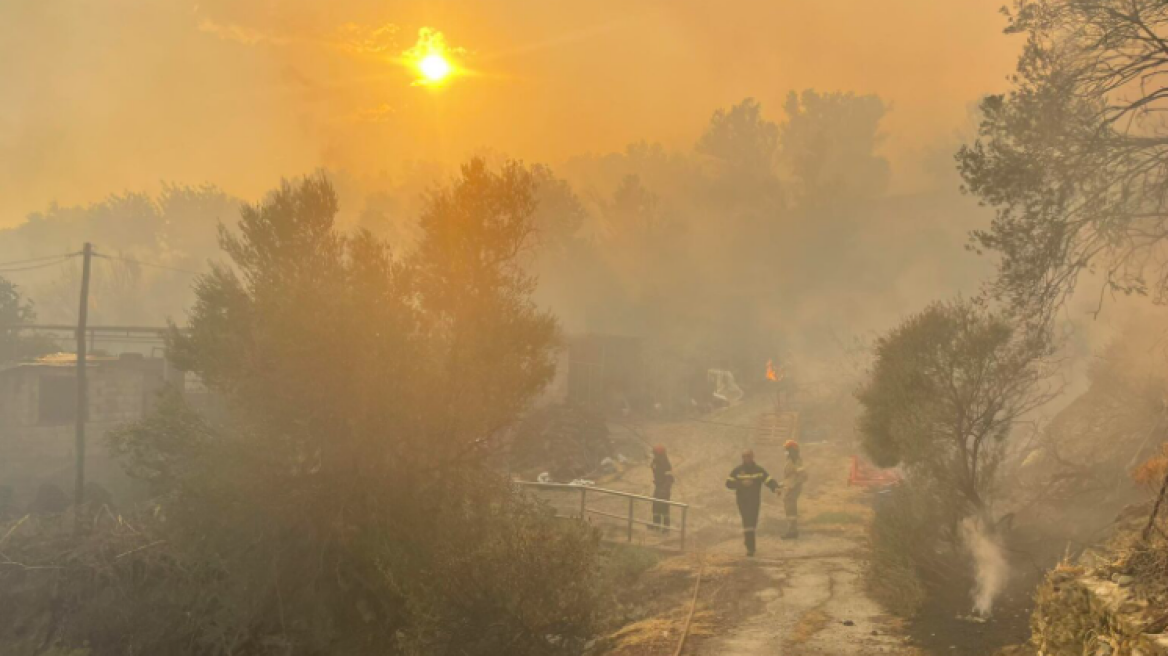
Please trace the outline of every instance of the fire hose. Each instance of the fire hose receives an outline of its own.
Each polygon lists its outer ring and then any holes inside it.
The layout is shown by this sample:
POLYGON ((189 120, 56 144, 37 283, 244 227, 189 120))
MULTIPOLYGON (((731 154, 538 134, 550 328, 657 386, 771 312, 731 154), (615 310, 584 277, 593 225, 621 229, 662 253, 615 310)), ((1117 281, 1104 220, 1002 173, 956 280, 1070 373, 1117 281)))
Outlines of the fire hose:
POLYGON ((680 656, 685 645, 696 609, 696 606, 704 572, 704 559, 699 553, 699 569, 687 617, 684 624, 678 644, 673 656, 680 656))

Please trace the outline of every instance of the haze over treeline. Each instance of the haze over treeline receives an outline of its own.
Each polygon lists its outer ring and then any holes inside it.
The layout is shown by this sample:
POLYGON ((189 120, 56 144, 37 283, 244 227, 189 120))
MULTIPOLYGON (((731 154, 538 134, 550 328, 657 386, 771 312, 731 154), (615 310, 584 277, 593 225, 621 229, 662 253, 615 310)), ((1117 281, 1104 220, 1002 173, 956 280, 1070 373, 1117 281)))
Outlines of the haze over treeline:
MULTIPOLYGON (((1043 630, 1041 569, 1058 565, 1053 586, 1121 509, 1159 490, 1139 540, 1147 547, 1167 492, 1168 248, 1165 93, 1131 84, 1166 73, 1164 0, 1017 0, 998 17, 995 0, 854 2, 501 0, 492 3, 283 0, 10 0, 0 10, 0 393, 0 618, 0 652, 59 654, 596 654, 630 637, 637 653, 675 639, 673 618, 686 616, 676 651, 727 653, 719 644, 822 648, 831 631, 863 649, 913 634, 906 647, 952 653, 1020 638, 1034 598, 1040 606, 1030 627, 1043 630), (781 553, 791 576, 722 559, 740 538, 747 555, 781 553), (784 534, 764 514, 763 483, 783 496, 784 534), (652 503, 652 541, 634 544, 639 502, 652 503), (683 613, 664 604, 692 564, 683 613), (572 492, 572 522, 542 494, 572 492), (774 599, 800 609, 795 624, 776 620, 774 599), (799 607, 826 580, 834 601, 799 607), (688 565, 653 554, 674 539, 688 565), (621 515, 589 505, 615 491, 621 515)), ((1168 535, 1158 530, 1156 553, 1079 573, 1144 596, 1141 568, 1167 599, 1168 535)), ((1072 654, 1096 652, 1080 639, 1121 624, 1094 619, 1072 626, 1072 654)))
MULTIPOLYGON (((955 290, 974 293, 990 262, 960 250, 968 232, 986 219, 973 201, 961 195, 948 153, 960 142, 956 132, 930 163, 931 186, 911 194, 890 191, 895 168, 882 151, 890 108, 879 96, 812 89, 791 93, 771 108, 752 98, 710 111, 695 142, 681 149, 641 140, 606 154, 579 154, 557 167, 528 163, 538 187, 536 231, 525 252, 525 265, 540 279, 536 300, 556 313, 565 329, 655 337, 655 348, 703 362, 752 372, 765 353, 784 358, 840 354, 858 335, 887 326, 923 302, 955 290)), ((95 241, 106 253, 146 263, 99 259, 91 314, 99 324, 158 324, 168 319, 182 323, 191 299, 190 274, 150 265, 202 272, 217 254, 217 226, 232 221, 241 200, 213 185, 167 184, 157 193, 125 192, 86 206, 51 206, 3 233, 0 256, 9 260, 75 250, 83 241, 95 241)), ((449 178, 451 169, 435 164, 414 167, 406 177, 361 177, 346 170, 326 170, 340 194, 339 222, 350 230, 369 230, 406 254, 417 240, 419 210, 431 188, 449 178)), ((20 280, 44 321, 71 321, 75 312, 75 266, 27 272, 20 280)), ((497 168, 510 158, 500 151, 484 150, 475 155, 497 168)))
POLYGON ((775 113, 791 89, 847 90, 878 95, 893 107, 885 126, 890 138, 881 148, 893 163, 893 189, 918 188, 922 157, 964 120, 966 105, 982 94, 1004 89, 1019 43, 1002 38, 998 0, 951 3, 905 0, 869 4, 838 0, 798 3, 745 0, 715 4, 697 0, 558 2, 507 0, 485 3, 358 0, 251 2, 228 0, 71 0, 51 3, 15 0, 0 3, 0 154, 0 226, 12 226, 53 199, 68 205, 98 201, 113 190, 158 190, 159 181, 212 182, 241 197, 254 198, 287 177, 323 166, 375 177, 386 171, 397 176, 405 161, 437 161, 452 167, 483 146, 520 158, 556 165, 584 152, 606 153, 641 139, 680 149, 693 144, 711 111, 754 96, 775 113), (410 86, 411 72, 389 61, 413 43, 421 26, 440 29, 476 74, 436 93, 410 86))

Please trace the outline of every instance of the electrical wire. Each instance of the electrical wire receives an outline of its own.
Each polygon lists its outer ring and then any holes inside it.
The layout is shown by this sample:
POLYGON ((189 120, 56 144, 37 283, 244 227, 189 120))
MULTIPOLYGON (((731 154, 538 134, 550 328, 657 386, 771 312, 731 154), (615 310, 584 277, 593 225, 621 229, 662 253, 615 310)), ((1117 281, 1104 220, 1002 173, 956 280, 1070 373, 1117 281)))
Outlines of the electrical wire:
POLYGON ((201 272, 164 265, 142 261, 125 257, 108 255, 94 252, 93 256, 109 260, 116 260, 136 265, 185 273, 192 275, 203 275, 203 272, 201 272))
POLYGON ((59 265, 64 263, 69 260, 73 256, 64 256, 54 261, 50 262, 25 266, 9 268, 0 268, 0 274, 4 274, 28 271, 40 269, 59 265))
POLYGON ((82 254, 79 252, 72 252, 74 253, 69 253, 19 260, 0 263, 0 268, 4 268, 12 266, 44 261, 49 260, 65 259, 82 254))

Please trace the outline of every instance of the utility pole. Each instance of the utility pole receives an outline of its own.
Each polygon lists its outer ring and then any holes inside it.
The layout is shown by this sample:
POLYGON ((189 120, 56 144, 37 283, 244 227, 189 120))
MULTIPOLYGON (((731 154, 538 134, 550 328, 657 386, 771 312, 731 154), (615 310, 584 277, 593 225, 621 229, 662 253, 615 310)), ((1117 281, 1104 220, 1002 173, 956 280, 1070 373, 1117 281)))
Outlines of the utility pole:
POLYGON ((90 274, 93 244, 86 242, 83 249, 83 263, 78 324, 76 335, 76 380, 77 384, 75 422, 75 449, 76 455, 75 508, 79 518, 84 499, 85 469, 85 452, 86 448, 85 425, 88 413, 86 369, 87 361, 87 326, 90 274))

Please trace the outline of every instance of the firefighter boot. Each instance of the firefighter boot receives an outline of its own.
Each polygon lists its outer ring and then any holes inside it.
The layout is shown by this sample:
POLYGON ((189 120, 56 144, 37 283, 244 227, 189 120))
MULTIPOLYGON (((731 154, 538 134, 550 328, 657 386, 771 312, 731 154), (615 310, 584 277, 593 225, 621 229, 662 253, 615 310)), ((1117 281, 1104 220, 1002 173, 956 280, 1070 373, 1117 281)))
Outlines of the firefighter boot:
POLYGON ((756 547, 755 538, 756 536, 754 528, 744 529, 744 540, 748 557, 754 557, 756 547))

